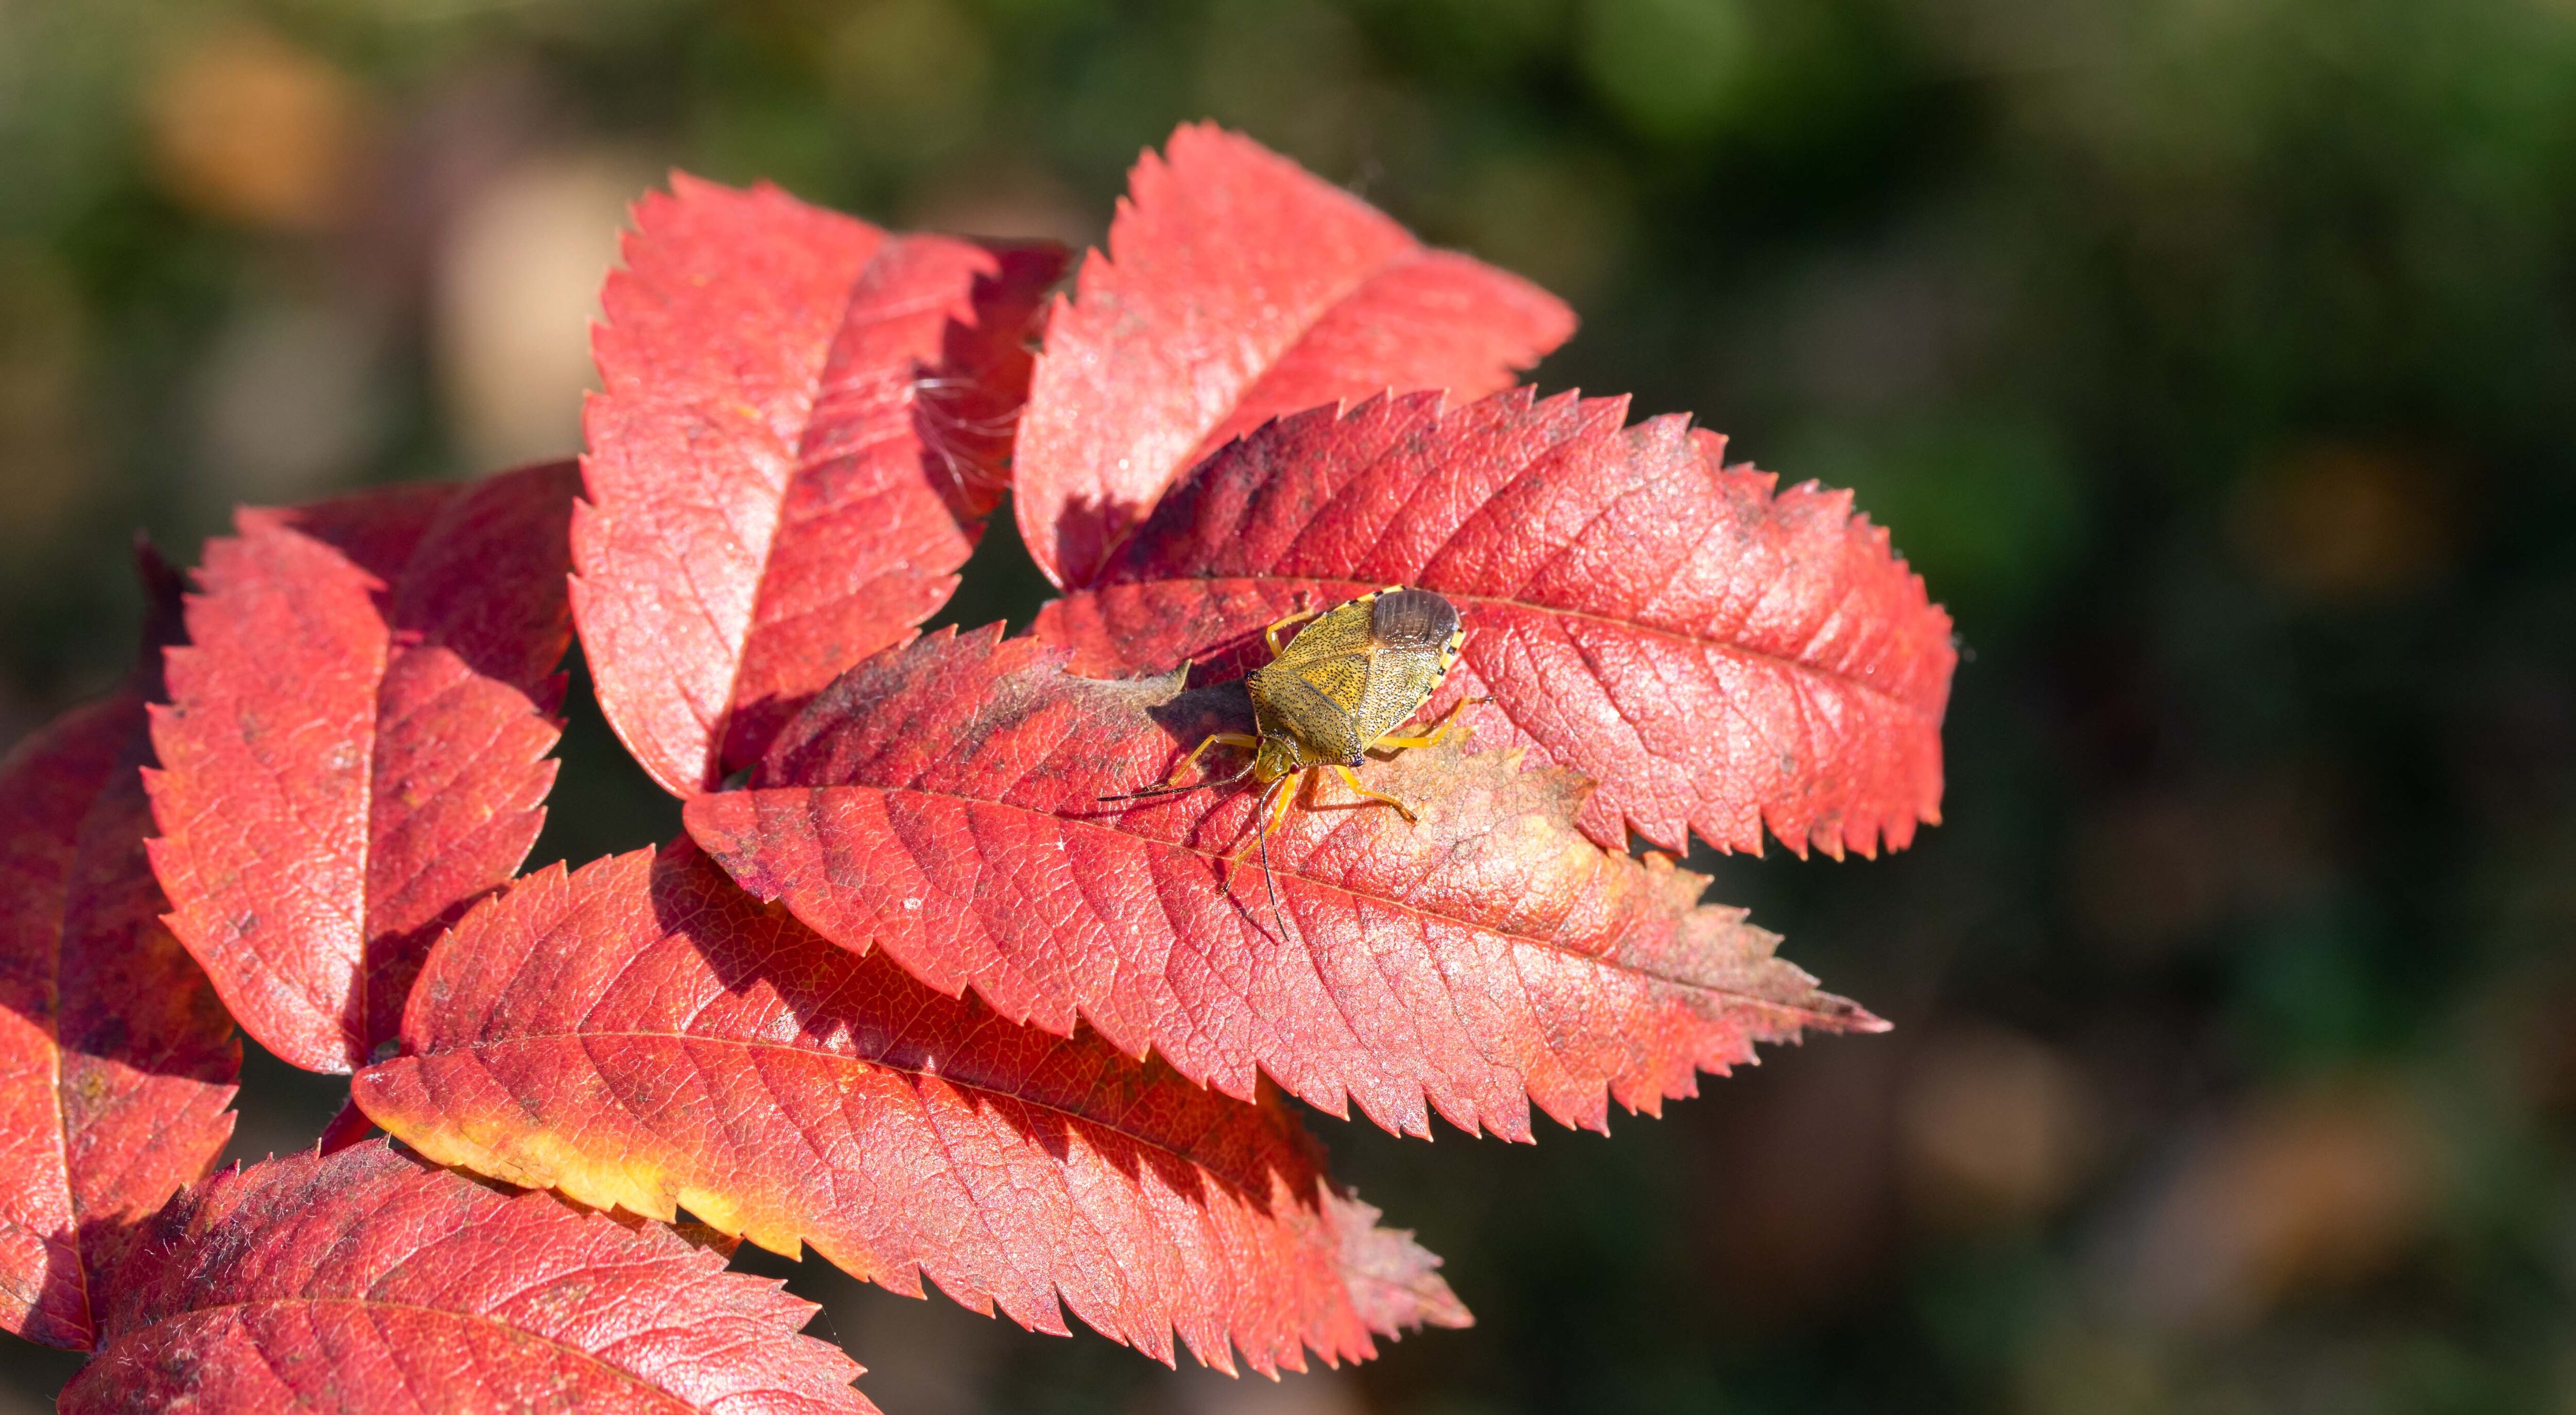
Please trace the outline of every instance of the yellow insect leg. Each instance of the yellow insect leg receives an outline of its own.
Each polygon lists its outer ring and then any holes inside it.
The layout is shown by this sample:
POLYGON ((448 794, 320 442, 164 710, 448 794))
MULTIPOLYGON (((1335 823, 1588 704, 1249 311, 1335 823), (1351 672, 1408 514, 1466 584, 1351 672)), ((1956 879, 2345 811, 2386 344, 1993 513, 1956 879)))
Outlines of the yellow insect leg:
POLYGON ((1222 881, 1229 886, 1233 870, 1241 864, 1281 822, 1293 798, 1303 787, 1308 772, 1274 787, 1269 799, 1270 803, 1250 842, 1228 860, 1222 881))
POLYGON ((1416 815, 1407 803, 1392 795, 1376 791, 1362 784, 1351 767, 1336 764, 1335 769, 1352 791, 1365 798, 1392 806, 1409 823, 1416 823, 1416 815))
POLYGON ((1212 746, 1229 745, 1248 750, 1257 750, 1259 739, 1243 733, 1214 733, 1207 737, 1183 759, 1162 785, 1131 792, 1100 796, 1100 801, 1121 801, 1169 795, 1184 791, 1229 784, 1251 773, 1249 764, 1233 778, 1192 782, 1188 780, 1201 756, 1212 746))
POLYGON ((1249 750, 1258 749, 1258 739, 1250 734, 1227 732, 1211 733, 1189 753, 1167 778, 1167 785, 1181 785, 1193 774, 1201 756, 1213 746, 1224 745, 1249 750))
POLYGON ((1492 697, 1472 697, 1461 699, 1426 736, 1400 736, 1390 733, 1373 744, 1373 749, 1397 750, 1425 748, 1435 745, 1444 738, 1463 710, 1470 706, 1492 703, 1492 697))
POLYGON ((1280 631, 1289 626, 1317 617, 1325 611, 1319 608, 1310 608, 1293 613, 1267 626, 1263 632, 1271 654, 1275 658, 1284 651, 1278 636, 1280 631))

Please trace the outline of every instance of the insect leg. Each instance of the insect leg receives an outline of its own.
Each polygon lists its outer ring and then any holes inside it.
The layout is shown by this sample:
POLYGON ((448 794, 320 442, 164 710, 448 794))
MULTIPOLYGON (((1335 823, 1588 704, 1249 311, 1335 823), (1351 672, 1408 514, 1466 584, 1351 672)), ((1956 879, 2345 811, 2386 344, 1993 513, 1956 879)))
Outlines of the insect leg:
POLYGON ((1194 771, 1201 756, 1213 746, 1224 745, 1246 750, 1256 750, 1259 744, 1258 738, 1250 734, 1230 732, 1218 732, 1209 735, 1178 765, 1167 779, 1167 785, 1179 785, 1194 771))
POLYGON ((1373 749, 1400 750, 1431 747, 1442 740, 1463 710, 1470 706, 1488 704, 1495 700, 1489 696, 1461 698, 1427 735, 1407 737, 1390 734, 1379 739, 1373 745, 1373 749))
MULTIPOLYGON (((1260 850, 1266 889, 1274 915, 1274 922, 1279 926, 1284 940, 1289 930, 1276 892, 1275 879, 1267 854, 1267 836, 1283 816, 1289 798, 1283 795, 1263 826, 1256 840, 1260 850)), ((1273 783, 1272 790, 1276 790, 1290 778, 1283 776, 1273 783)))
POLYGON ((1245 856, 1252 854, 1257 846, 1261 848, 1266 868, 1266 836, 1279 825, 1294 797, 1294 790, 1282 795, 1283 788, 1295 783, 1302 783, 1308 773, 1297 772, 1281 775, 1264 792, 1256 809, 1257 830, 1254 842, 1245 846, 1228 860, 1224 878, 1230 882, 1232 870, 1240 865, 1245 856))
POLYGON ((1284 650, 1278 637, 1279 631, 1291 625, 1319 616, 1324 610, 1311 608, 1301 610, 1274 622, 1264 629, 1264 636, 1272 656, 1276 658, 1284 650))
POLYGON ((1250 764, 1233 776, 1209 781, 1189 782, 1185 780, 1195 768, 1200 757, 1212 746, 1226 745, 1249 750, 1258 748, 1258 739, 1250 734, 1220 732, 1210 734, 1175 768, 1163 785, 1133 792, 1099 797, 1100 800, 1120 800, 1165 794, 1211 786, 1228 784, 1243 779, 1252 769, 1250 764))
POLYGON ((1376 791, 1362 784, 1353 769, 1346 765, 1337 765, 1335 769, 1352 791, 1365 798, 1392 806, 1409 824, 1418 822, 1415 813, 1407 803, 1392 795, 1376 791))

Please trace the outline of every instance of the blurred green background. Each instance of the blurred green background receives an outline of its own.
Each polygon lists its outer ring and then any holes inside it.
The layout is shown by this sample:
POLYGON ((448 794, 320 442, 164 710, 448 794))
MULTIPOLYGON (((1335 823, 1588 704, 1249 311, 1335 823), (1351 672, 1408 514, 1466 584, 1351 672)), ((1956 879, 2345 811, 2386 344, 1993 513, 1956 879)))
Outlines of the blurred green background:
MULTIPOLYGON (((863 0, 0 0, 0 740, 112 680, 138 617, 124 547, 137 524, 185 558, 233 506, 573 451, 593 295, 626 201, 672 164, 909 225, 1096 241, 1137 150, 1199 115, 1242 127, 1417 227, 1558 289, 1586 325, 1537 380, 1694 412, 1764 466, 1853 487, 1955 612, 1967 647, 1950 714, 1948 823, 1894 861, 1701 860, 1804 964, 1899 1024, 1890 1037, 1817 1041, 1604 1138, 1408 1143, 1319 1119, 1344 1175, 1441 1254, 1480 1327, 1411 1337, 1371 1366, 1276 1384, 1171 1374, 1088 1334, 1068 1342, 800 1271, 890 1415, 1001 1411, 1280 1415, 1734 1412, 2576 1412, 2576 331, 2576 4, 2568 0, 863 0)), ((542 860, 649 843, 676 818, 581 715, 542 860)), ((239 1155, 310 1143, 336 1092, 254 1056, 239 1155)), ((1026 619, 1036 583, 998 534, 958 617, 1026 619)), ((0 1337, 0 1400, 39 1409, 72 1363, 0 1337)))

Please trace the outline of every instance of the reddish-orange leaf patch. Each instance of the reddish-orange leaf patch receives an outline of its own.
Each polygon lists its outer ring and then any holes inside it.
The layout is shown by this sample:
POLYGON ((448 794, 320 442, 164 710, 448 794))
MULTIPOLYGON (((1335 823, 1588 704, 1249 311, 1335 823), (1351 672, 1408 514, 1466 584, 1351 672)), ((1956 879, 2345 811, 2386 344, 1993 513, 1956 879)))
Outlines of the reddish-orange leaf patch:
POLYGON ((563 679, 555 672, 569 639, 564 583, 574 468, 558 463, 462 484, 430 484, 373 492, 300 509, 242 511, 236 537, 211 541, 186 613, 191 645, 169 651, 170 705, 154 709, 152 730, 162 769, 146 774, 161 838, 152 842, 152 863, 174 907, 169 921, 247 1031, 280 1057, 311 1070, 350 1071, 397 1030, 402 1002, 426 946, 469 902, 512 876, 541 828, 563 679))
POLYGON ((1256 792, 1241 789, 1110 804, 1097 798, 1160 779, 1207 731, 1248 726, 1243 692, 1232 685, 1177 696, 1172 678, 1104 683, 1063 674, 1063 651, 987 633, 930 638, 846 674, 781 736, 750 790, 701 796, 687 806, 689 830, 743 884, 850 949, 882 948, 942 991, 971 985, 1005 1014, 1066 1034, 1084 1017, 1122 1051, 1157 1050, 1185 1074, 1235 1096, 1253 1095, 1257 1067, 1312 1104, 1340 1113, 1346 1094, 1386 1128, 1427 1134, 1426 1102, 1460 1127, 1526 1139, 1531 1101, 1565 1124, 1602 1128, 1607 1097, 1644 1111, 1695 1090, 1695 1073, 1749 1060, 1754 1042, 1881 1024, 1772 954, 1777 941, 1735 909, 1697 905, 1704 878, 1595 847, 1571 825, 1587 785, 1565 770, 1523 770, 1518 753, 1465 754, 1460 738, 1368 767, 1366 780, 1417 805, 1419 826, 1378 805, 1337 810, 1343 789, 1324 782, 1269 843, 1285 924, 1274 918, 1257 860, 1228 875, 1226 858, 1247 845, 1256 792))
POLYGON ((1065 1040, 1011 1024, 976 1004, 930 992, 885 959, 854 956, 750 899, 685 841, 655 857, 644 852, 531 876, 471 914, 433 953, 405 1024, 406 1055, 361 1072, 355 1093, 372 1118, 428 1155, 518 1183, 556 1187, 585 1202, 668 1218, 681 1205, 716 1227, 790 1255, 807 1242, 845 1271, 918 1295, 922 1272, 965 1305, 1062 1333, 1060 1302, 1096 1330, 1170 1362, 1173 1328, 1202 1360, 1231 1371, 1230 1344, 1257 1370, 1302 1369, 1306 1347, 1332 1362, 1372 1355, 1374 1334, 1466 1320, 1425 1253, 1325 1178, 1315 1146, 1278 1104, 1229 1101, 1088 1039, 1065 1040))
POLYGON ((1166 670, 1189 657, 1220 678, 1260 662, 1260 626, 1304 605, 1328 605, 1392 582, 1432 588, 1458 603, 1468 634, 1460 669, 1433 710, 1469 693, 1496 697, 1488 733, 1599 782, 1580 819, 1591 838, 1618 848, 1630 827, 1664 850, 1682 850, 1689 830, 1722 849, 1759 851, 1764 827, 1794 849, 1868 853, 1909 844, 1919 821, 1937 821, 1942 787, 1940 728, 1955 658, 1950 621, 1878 529, 1853 512, 1848 494, 1807 484, 1779 490, 1771 473, 1721 465, 1722 440, 1668 416, 1623 428, 1626 400, 1546 399, 1516 391, 1444 412, 1435 394, 1374 401, 1343 416, 1322 408, 1261 429, 1194 470, 1104 570, 1096 586, 1045 606, 1038 635, 1076 647, 1074 671, 1104 675, 1166 670))
POLYGON ((1462 255, 1429 249, 1380 212, 1244 137, 1202 124, 1175 131, 1161 158, 1148 151, 1133 170, 1103 255, 1088 256, 1072 301, 1059 303, 1050 320, 1017 450, 1017 517, 1032 557, 1060 585, 1087 585, 1107 555, 1143 519, 1170 484, 1204 455, 1274 416, 1387 391, 1438 388, 1469 398, 1501 389, 1574 331, 1573 312, 1540 288, 1462 255))
POLYGON ((893 235, 857 219, 810 207, 765 184, 745 192, 675 174, 671 195, 647 195, 602 297, 607 319, 593 337, 605 391, 587 406, 586 502, 574 521, 575 613, 605 715, 645 769, 676 795, 702 789, 757 755, 775 728, 846 665, 905 638, 946 600, 1004 484, 1013 423, 1028 384, 1030 324, 1064 257, 1054 246, 994 247, 938 236, 893 235))
POLYGON ((326 1157, 304 1153, 221 1174, 184 1194, 151 1223, 124 1271, 101 1353, 63 1393, 64 1412, 144 1411, 521 1412, 625 1411, 859 1415, 874 1408, 849 1385, 860 1369, 829 1344, 796 1334, 815 1309, 767 1280, 725 1271, 725 1257, 656 1225, 628 1225, 539 1192, 512 1196, 371 1141, 326 1157))
POLYGON ((107 1280, 126 1228, 211 1167, 233 1128, 229 1104, 241 1054, 233 1026, 201 971, 160 921, 167 905, 144 857, 150 815, 138 771, 150 752, 141 692, 132 690, 73 711, 24 742, 0 766, 0 1328, 59 1346, 88 1349, 105 1315, 107 1280))

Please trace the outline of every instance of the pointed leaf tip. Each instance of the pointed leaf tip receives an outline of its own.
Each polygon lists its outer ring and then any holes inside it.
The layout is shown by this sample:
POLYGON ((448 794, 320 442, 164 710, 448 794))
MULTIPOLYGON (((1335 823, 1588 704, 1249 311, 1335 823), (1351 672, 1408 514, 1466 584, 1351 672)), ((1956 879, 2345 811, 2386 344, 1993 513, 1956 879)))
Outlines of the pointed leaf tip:
POLYGON ((1007 479, 1008 452, 1031 361, 1024 341, 1064 255, 1052 245, 989 245, 937 236, 891 234, 863 221, 803 204, 770 185, 740 190, 675 174, 671 190, 639 201, 622 268, 608 278, 593 346, 605 390, 585 407, 587 500, 576 515, 574 611, 605 715, 644 769, 675 795, 700 790, 758 756, 769 734, 843 667, 908 636, 945 601, 1007 479))
POLYGON ((421 953, 465 905, 512 876, 542 826, 569 629, 564 584, 574 469, 565 462, 461 483, 404 486, 290 510, 244 510, 235 536, 211 541, 185 616, 190 642, 165 654, 170 705, 154 708, 152 730, 162 766, 146 778, 161 836, 150 845, 152 864, 173 906, 168 920, 247 1030, 280 1058, 311 1070, 349 1072, 392 1034, 421 953))
POLYGON ((1159 155, 1148 150, 1135 165, 1103 253, 1088 256, 1070 301, 1059 301, 1049 322, 1017 451, 1019 528, 1035 562, 1060 586, 1083 586, 1179 476, 1208 453, 1275 416, 1388 391, 1434 388, 1473 398, 1503 388, 1574 332, 1573 311, 1531 283, 1460 254, 1430 249, 1376 209, 1245 137, 1210 125, 1182 125, 1159 155))

